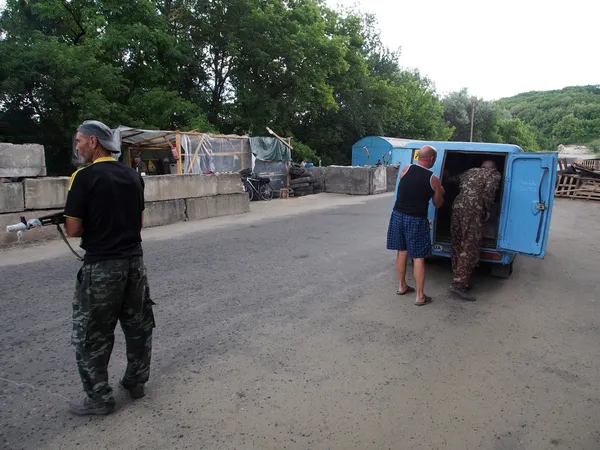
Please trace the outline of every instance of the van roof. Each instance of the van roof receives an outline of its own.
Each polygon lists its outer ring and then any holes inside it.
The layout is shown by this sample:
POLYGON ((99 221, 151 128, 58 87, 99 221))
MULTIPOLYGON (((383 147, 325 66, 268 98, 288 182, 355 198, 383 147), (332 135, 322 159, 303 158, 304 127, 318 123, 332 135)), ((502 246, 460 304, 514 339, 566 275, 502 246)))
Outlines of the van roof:
POLYGON ((477 142, 432 141, 411 139, 399 137, 369 136, 365 136, 354 144, 352 148, 359 148, 366 146, 370 148, 379 145, 378 142, 384 142, 388 145, 390 149, 415 148, 419 148, 427 144, 432 145, 439 150, 453 150, 476 151, 514 153, 523 151, 519 146, 511 144, 485 143, 477 142))
POLYGON ((439 150, 475 151, 496 152, 513 153, 524 152, 519 146, 511 144, 488 143, 480 142, 465 142, 443 141, 428 141, 414 140, 406 143, 403 147, 418 148, 424 145, 431 145, 435 147, 439 150))

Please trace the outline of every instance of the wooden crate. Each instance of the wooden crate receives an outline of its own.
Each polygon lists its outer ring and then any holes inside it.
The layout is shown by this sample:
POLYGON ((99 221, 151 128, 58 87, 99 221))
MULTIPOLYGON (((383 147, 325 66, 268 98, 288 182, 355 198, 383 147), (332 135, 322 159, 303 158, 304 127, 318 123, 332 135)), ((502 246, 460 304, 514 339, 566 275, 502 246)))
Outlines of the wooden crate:
POLYGON ((555 197, 560 197, 580 199, 600 201, 600 179, 588 178, 584 178, 579 175, 560 175, 555 190, 555 197))

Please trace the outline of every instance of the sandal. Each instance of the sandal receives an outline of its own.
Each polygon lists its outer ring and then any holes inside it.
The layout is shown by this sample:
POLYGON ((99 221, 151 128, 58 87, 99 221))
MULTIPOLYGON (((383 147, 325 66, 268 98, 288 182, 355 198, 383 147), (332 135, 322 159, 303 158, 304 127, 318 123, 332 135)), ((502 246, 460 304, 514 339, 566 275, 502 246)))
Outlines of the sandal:
POLYGON ((422 306, 427 304, 432 303, 433 299, 431 297, 425 296, 423 297, 425 297, 423 302, 419 302, 415 301, 412 303, 417 306, 422 306))
POLYGON ((409 293, 415 292, 415 289, 412 287, 407 285, 407 288, 405 292, 400 292, 400 290, 397 291, 397 295, 405 295, 409 293))

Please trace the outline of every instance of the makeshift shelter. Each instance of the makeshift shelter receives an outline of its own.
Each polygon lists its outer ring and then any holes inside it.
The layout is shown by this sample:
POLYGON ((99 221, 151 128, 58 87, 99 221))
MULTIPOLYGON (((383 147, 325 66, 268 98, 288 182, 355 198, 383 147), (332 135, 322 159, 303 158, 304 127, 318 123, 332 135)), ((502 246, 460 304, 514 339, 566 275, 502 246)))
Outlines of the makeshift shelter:
MULTIPOLYGON (((124 164, 131 165, 134 158, 139 156, 148 166, 148 175, 202 173, 237 172, 250 167, 258 176, 271 177, 273 190, 287 185, 289 165, 291 161, 291 151, 290 139, 282 139, 270 130, 274 137, 255 137, 179 131, 149 130, 120 126, 113 130, 115 143, 120 143, 124 164)), ((77 163, 78 155, 73 146, 73 162, 77 163)), ((120 158, 120 153, 115 157, 120 158)))
POLYGON ((291 161, 291 155, 289 138, 285 143, 274 137, 250 137, 249 142, 253 158, 253 170, 258 176, 271 178, 271 185, 274 190, 278 190, 283 187, 287 187, 289 183, 289 165, 291 161))
POLYGON ((124 153, 123 161, 129 166, 135 156, 140 156, 143 161, 158 161, 163 168, 155 173, 149 169, 150 174, 177 173, 202 173, 235 172, 251 166, 252 160, 248 137, 232 135, 218 135, 206 133, 153 130, 142 130, 124 127, 120 127, 115 130, 115 134, 119 135, 124 153), (165 170, 168 164, 169 170, 165 170))

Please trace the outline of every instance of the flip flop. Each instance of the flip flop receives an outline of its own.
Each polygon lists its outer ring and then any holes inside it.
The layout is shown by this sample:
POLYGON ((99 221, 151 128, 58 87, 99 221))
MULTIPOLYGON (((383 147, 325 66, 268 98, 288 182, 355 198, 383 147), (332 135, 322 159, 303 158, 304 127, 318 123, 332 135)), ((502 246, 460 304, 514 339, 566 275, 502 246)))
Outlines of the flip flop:
POLYGON ((431 297, 425 296, 424 302, 418 302, 416 301, 412 303, 417 306, 422 306, 427 304, 432 303, 433 299, 431 297))
POLYGON ((397 295, 405 295, 409 293, 415 292, 415 289, 412 287, 407 285, 407 287, 406 291, 402 293, 398 290, 397 293, 397 295))

